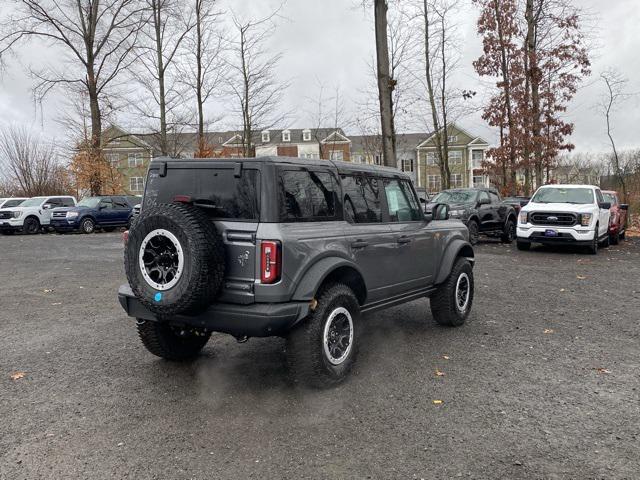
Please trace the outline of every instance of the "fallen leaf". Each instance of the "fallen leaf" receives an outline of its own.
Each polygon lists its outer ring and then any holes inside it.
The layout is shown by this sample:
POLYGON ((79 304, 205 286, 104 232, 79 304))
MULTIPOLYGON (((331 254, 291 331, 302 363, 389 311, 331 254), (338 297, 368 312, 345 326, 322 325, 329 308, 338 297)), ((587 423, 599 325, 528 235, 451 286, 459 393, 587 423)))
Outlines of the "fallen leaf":
POLYGON ((26 376, 26 372, 15 372, 9 377, 13 380, 16 380, 24 378, 26 376))
POLYGON ((433 400, 433 404, 438 405, 442 404, 444 402, 441 400, 433 400))
POLYGON ((560 292, 565 292, 566 291, 563 287, 562 289, 561 287, 560 292))
POLYGON ((586 279, 586 276, 581 275, 577 275, 577 277, 576 278, 580 280, 582 280, 586 279))
POLYGON ((449 356, 445 355, 444 354, 442 358, 446 360, 449 360, 450 358, 449 356))
POLYGON ((46 293, 51 293, 55 290, 51 289, 44 289, 43 292, 46 293))
POLYGON ((57 306, 62 305, 62 302, 57 302, 50 304, 53 306, 57 306))
POLYGON ((543 333, 545 334, 549 334, 554 333, 554 330, 552 329, 544 329, 543 333))
POLYGON ((598 373, 603 374, 609 374, 611 373, 610 370, 609 370, 605 368, 597 368, 595 369, 598 373))
POLYGON ((445 376, 445 373, 436 369, 435 374, 436 376, 440 377, 445 376))

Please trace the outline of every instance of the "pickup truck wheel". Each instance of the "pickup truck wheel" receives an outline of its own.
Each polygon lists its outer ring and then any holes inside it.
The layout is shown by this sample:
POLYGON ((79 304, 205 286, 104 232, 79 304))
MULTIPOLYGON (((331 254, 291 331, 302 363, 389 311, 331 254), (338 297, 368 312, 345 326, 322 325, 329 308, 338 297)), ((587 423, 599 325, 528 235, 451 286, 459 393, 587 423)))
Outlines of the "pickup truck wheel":
POLYGON ((470 220, 467 226, 467 227, 469 231, 469 241, 471 245, 475 245, 478 243, 479 239, 479 227, 478 222, 474 220, 470 220))
POLYGON ((31 235, 36 234, 40 231, 41 227, 40 223, 38 219, 34 217, 30 217, 25 220, 23 226, 23 233, 31 235))
POLYGON ((501 238, 502 243, 511 244, 515 238, 516 234, 516 225, 514 219, 509 219, 506 224, 503 232, 501 238))
POLYGON ((518 250, 523 251, 529 251, 531 247, 531 242, 517 241, 516 244, 518 250))
POLYGON ((356 297, 350 288, 342 284, 332 284, 323 290, 319 296, 316 309, 287 336, 287 360, 294 380, 312 387, 323 388, 338 384, 345 379, 351 369, 357 354, 357 340, 359 332, 360 308, 356 297))
POLYGON ((463 325, 471 310, 474 294, 474 286, 473 271, 470 262, 464 258, 458 258, 454 265, 448 278, 438 289, 432 296, 430 300, 431 309, 434 319, 439 325, 446 326, 459 326, 463 325))
POLYGON ((137 326, 138 333, 141 340, 146 349, 151 353, 159 357, 169 360, 179 361, 194 358, 206 344, 211 336, 211 332, 206 332, 174 326, 159 322, 139 320, 137 326))
POLYGON ((173 315, 179 313, 195 314, 205 310, 215 298, 222 284, 225 270, 225 249, 222 238, 211 219, 198 207, 175 203, 171 204, 161 204, 145 209, 136 220, 129 232, 125 253, 125 269, 129 283, 136 297, 150 310, 159 315, 173 315))
POLYGON ((90 234, 94 232, 95 230, 95 222, 90 218, 86 218, 82 220, 80 227, 80 231, 85 234, 90 234))
POLYGON ((618 245, 620 241, 620 234, 619 232, 615 232, 617 233, 613 235, 610 235, 610 244, 613 245, 618 245))

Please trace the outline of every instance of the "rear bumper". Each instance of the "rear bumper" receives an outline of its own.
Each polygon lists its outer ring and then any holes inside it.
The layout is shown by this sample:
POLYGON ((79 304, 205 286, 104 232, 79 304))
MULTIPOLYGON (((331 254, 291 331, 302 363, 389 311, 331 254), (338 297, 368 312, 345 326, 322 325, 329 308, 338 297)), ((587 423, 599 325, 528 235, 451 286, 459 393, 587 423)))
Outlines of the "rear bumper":
POLYGON ((224 303, 213 304, 205 311, 197 315, 178 315, 168 318, 159 318, 142 304, 135 296, 129 286, 125 284, 120 287, 118 294, 119 302, 129 316, 139 319, 187 325, 206 329, 212 331, 230 334, 235 336, 260 337, 276 336, 285 333, 299 321, 307 316, 309 312, 309 302, 259 303, 247 305, 224 303))

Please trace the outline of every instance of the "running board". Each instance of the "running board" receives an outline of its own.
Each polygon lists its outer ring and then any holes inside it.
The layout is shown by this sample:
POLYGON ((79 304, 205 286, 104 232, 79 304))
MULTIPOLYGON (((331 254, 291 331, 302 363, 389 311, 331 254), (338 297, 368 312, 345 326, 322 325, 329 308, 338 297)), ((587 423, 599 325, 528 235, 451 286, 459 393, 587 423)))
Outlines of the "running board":
POLYGON ((437 289, 430 287, 417 290, 411 292, 372 303, 364 305, 361 309, 361 313, 370 313, 386 309, 405 303, 409 301, 416 300, 420 298, 427 297, 437 289))

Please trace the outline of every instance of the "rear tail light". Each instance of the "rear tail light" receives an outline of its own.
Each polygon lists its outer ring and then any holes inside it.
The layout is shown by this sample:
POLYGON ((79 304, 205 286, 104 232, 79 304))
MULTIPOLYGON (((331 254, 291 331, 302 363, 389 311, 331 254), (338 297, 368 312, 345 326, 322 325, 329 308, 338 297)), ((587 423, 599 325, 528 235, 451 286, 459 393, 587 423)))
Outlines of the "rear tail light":
POLYGON ((281 274, 281 254, 280 243, 276 241, 261 241, 261 283, 266 284, 273 284, 280 280, 281 274))

